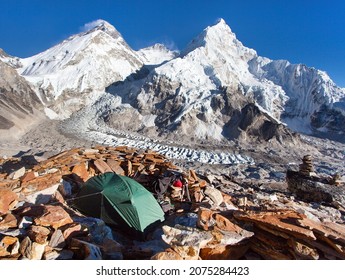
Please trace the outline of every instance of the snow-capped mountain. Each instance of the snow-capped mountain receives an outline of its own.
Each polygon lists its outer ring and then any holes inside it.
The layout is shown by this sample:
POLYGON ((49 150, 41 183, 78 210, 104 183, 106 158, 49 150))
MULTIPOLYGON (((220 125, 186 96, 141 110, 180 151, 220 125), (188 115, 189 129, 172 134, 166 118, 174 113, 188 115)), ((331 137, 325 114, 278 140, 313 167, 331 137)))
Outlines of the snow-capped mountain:
MULTIPOLYGON (((267 120, 275 129, 283 122, 288 123, 294 130, 307 133, 311 133, 314 129, 330 130, 344 133, 341 122, 330 121, 336 110, 337 120, 343 119, 344 114, 341 110, 345 94, 345 90, 336 86, 324 72, 301 65, 292 65, 285 61, 274 61, 258 56, 255 51, 244 46, 236 37, 224 20, 220 20, 216 25, 208 27, 187 46, 180 56, 154 68, 151 72, 135 80, 131 79, 109 87, 108 91, 121 100, 115 108, 108 108, 108 112, 102 112, 110 120, 116 120, 119 114, 123 115, 130 110, 139 115, 139 119, 148 120, 151 122, 142 122, 136 129, 158 128, 158 134, 174 131, 179 135, 186 135, 190 138, 223 140, 249 134, 263 136, 262 130, 267 130, 267 120), (251 113, 256 112, 265 115, 265 121, 257 123, 254 117, 251 122, 256 123, 249 132, 240 125, 243 120, 248 120, 244 108, 251 108, 251 113), (257 109, 245 106, 252 102, 257 109), (337 131, 337 124, 341 125, 337 131), (125 108, 121 106, 127 104, 125 108)), ((119 129, 117 121, 111 121, 111 125, 119 129)), ((121 128, 127 126, 121 121, 121 128)), ((270 130, 272 135, 276 134, 270 130)))
POLYGON ((236 37, 224 20, 219 20, 215 25, 207 27, 180 53, 169 50, 161 44, 135 51, 125 41, 119 32, 107 22, 101 20, 99 25, 85 32, 72 36, 46 51, 29 58, 19 59, 0 53, 0 59, 14 68, 35 87, 37 97, 44 106, 46 114, 51 118, 67 118, 79 110, 78 117, 95 120, 93 129, 102 124, 114 129, 141 133, 154 137, 162 136, 173 139, 182 138, 198 141, 224 141, 252 137, 263 140, 276 139, 280 141, 292 137, 284 124, 296 131, 307 133, 319 132, 341 134, 345 133, 345 90, 336 86, 325 72, 299 64, 291 64, 287 61, 281 60, 275 61, 259 56, 255 50, 245 47, 236 37))
POLYGON ((21 60, 22 66, 19 70, 24 77, 37 86, 41 94, 43 93, 46 104, 50 106, 61 117, 68 117, 70 113, 79 109, 89 103, 95 93, 104 91, 104 88, 112 83, 125 79, 129 75, 139 69, 143 64, 140 58, 127 44, 119 32, 111 25, 104 21, 97 26, 90 30, 70 37, 59 44, 37 55, 21 60))

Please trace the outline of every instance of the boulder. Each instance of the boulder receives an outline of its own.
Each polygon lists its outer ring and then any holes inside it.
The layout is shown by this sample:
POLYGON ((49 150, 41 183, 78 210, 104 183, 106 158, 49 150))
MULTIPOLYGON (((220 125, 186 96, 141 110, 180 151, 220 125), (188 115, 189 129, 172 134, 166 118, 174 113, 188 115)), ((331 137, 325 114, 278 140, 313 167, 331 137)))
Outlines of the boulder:
POLYGON ((97 218, 89 217, 74 217, 74 222, 81 224, 83 228, 83 232, 86 228, 85 234, 88 233, 91 239, 91 242, 93 242, 97 244, 102 244, 104 239, 114 239, 112 232, 112 230, 107 226, 103 220, 97 218))

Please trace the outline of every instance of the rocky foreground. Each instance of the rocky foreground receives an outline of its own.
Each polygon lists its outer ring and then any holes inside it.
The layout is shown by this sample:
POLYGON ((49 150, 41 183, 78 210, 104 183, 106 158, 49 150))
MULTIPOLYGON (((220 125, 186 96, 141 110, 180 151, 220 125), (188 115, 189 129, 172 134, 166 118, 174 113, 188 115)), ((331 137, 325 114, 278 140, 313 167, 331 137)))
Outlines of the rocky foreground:
POLYGON ((171 259, 175 260, 220 259, 345 259, 345 185, 338 177, 321 177, 313 171, 310 157, 303 162, 299 171, 287 170, 286 181, 266 186, 225 174, 200 174, 194 171, 179 168, 160 154, 149 150, 142 150, 126 147, 114 147, 96 146, 91 149, 87 148, 78 148, 66 151, 39 162, 34 156, 26 156, 19 158, 0 158, 0 259, 21 259, 42 260, 63 259, 171 259), (134 240, 120 230, 108 227, 102 220, 92 217, 87 217, 73 208, 73 199, 85 181, 95 175, 106 172, 113 172, 131 177, 139 182, 156 195, 154 187, 156 181, 172 174, 181 175, 185 184, 184 188, 170 186, 164 195, 164 201, 171 207, 166 213, 166 219, 143 240, 134 240))

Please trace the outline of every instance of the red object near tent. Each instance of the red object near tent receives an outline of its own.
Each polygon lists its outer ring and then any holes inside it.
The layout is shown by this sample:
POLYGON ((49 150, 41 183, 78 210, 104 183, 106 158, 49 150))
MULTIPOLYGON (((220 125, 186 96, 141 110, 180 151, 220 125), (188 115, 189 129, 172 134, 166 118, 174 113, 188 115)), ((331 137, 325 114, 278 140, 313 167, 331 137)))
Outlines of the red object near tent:
POLYGON ((179 180, 176 180, 173 184, 174 187, 182 188, 183 184, 182 184, 181 180, 177 179, 179 180))

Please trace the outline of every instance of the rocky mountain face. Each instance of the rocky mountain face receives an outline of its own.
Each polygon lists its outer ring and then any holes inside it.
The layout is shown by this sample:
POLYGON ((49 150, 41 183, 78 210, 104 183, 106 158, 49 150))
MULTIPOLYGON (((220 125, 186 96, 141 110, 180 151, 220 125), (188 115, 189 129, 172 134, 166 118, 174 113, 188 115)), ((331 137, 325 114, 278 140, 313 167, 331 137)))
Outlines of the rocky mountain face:
POLYGON ((259 79, 267 79, 271 81, 282 88, 288 98, 285 104, 280 118, 291 128, 297 131, 308 134, 321 132, 336 133, 344 134, 344 128, 342 125, 344 118, 345 91, 337 86, 334 83, 325 72, 299 64, 294 65, 285 60, 273 61, 265 59, 260 59, 251 62, 250 67, 252 73, 256 75, 259 79))
MULTIPOLYGON (((26 80, 18 74, 16 70, 4 62, 0 60, 0 128, 1 138, 4 139, 10 138, 10 136, 17 136, 24 132, 33 124, 44 117, 42 110, 43 108, 42 104, 32 88, 26 80)), ((12 63, 16 60, 12 60, 11 65, 12 63)))

